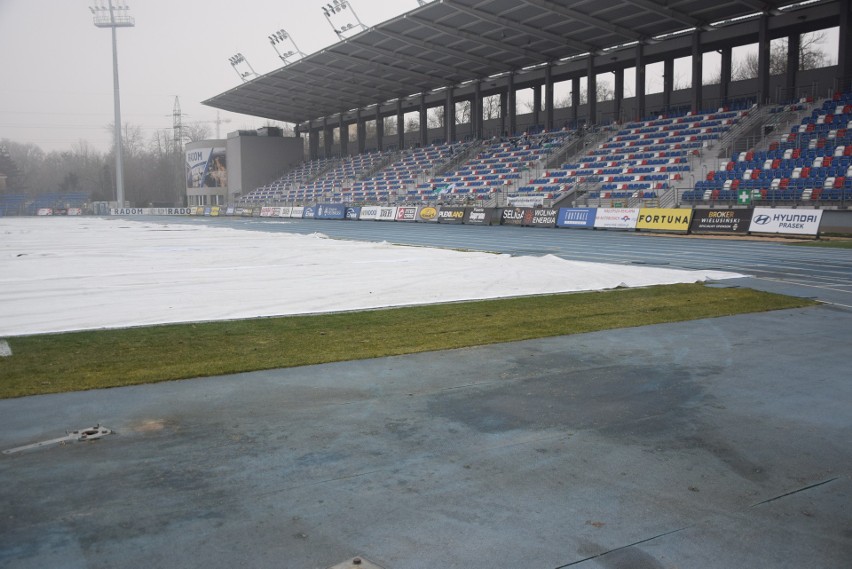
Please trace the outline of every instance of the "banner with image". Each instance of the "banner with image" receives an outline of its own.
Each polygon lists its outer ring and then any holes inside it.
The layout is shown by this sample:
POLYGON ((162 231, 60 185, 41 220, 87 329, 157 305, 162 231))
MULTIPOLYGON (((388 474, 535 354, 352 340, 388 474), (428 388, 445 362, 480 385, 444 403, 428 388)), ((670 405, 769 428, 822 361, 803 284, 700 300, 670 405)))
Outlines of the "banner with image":
POLYGON ((227 187, 226 149, 222 147, 208 147, 188 150, 185 155, 186 188, 202 188, 227 187))

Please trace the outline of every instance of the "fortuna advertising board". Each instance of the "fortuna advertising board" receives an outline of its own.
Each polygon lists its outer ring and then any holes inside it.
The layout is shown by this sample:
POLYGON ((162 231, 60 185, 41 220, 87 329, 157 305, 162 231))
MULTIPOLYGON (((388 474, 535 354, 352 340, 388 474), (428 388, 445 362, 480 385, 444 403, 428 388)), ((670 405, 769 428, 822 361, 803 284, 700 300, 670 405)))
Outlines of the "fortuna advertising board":
POLYGON ((809 235, 817 235, 823 211, 821 210, 781 208, 756 208, 755 207, 748 232, 809 235))
POLYGON ((595 217, 594 228, 617 229, 635 229, 640 210, 639 208, 598 208, 595 217))
POLYGON ((361 208, 360 215, 360 220, 374 220, 378 219, 379 213, 379 206, 366 206, 361 208))
POLYGON ((692 214, 692 208, 641 208, 636 225, 636 229, 644 229, 670 231, 677 231, 688 232, 692 214))
POLYGON ((593 228, 596 216, 596 208, 560 208, 557 223, 558 227, 593 228))
POLYGON ((438 211, 435 207, 431 206, 420 206, 417 211, 416 220, 419 222, 429 222, 434 223, 438 221, 438 211))
POLYGON ((751 209, 714 209, 697 209, 693 210, 693 217, 689 231, 696 233, 739 233, 744 234, 748 232, 753 210, 751 209))

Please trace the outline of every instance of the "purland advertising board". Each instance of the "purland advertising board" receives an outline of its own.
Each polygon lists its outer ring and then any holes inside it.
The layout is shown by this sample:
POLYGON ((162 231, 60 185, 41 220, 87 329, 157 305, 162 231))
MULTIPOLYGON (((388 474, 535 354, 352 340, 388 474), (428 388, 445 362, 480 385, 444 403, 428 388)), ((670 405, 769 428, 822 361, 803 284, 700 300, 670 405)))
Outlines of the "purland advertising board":
POLYGON ((818 233, 823 210, 782 208, 755 208, 748 232, 809 235, 814 235, 818 233))

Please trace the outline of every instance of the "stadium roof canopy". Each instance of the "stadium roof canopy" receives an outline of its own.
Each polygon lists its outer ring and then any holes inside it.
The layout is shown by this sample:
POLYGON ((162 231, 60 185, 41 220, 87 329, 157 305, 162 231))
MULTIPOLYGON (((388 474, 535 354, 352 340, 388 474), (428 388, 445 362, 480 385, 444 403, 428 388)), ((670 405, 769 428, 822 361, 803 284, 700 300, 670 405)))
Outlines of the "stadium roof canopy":
POLYGON ((293 123, 303 122, 422 93, 533 66, 615 50, 640 43, 656 43, 668 37, 699 29, 707 30, 762 13, 781 13, 791 2, 765 0, 436 0, 214 97, 202 104, 228 111, 293 123))

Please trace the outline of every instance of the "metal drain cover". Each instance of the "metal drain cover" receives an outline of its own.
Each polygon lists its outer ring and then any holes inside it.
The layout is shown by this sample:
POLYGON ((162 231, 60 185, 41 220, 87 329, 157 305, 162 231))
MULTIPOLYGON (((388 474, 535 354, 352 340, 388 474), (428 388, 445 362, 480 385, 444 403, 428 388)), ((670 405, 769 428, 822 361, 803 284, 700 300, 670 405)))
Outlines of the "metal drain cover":
POLYGON ((92 427, 68 432, 65 436, 38 442, 2 451, 3 454, 12 454, 40 448, 53 445, 64 445, 73 442, 81 442, 99 439, 107 435, 112 434, 111 430, 99 425, 92 427))
POLYGON ((330 567, 327 569, 385 569, 380 566, 371 562, 363 557, 359 556, 330 567))

